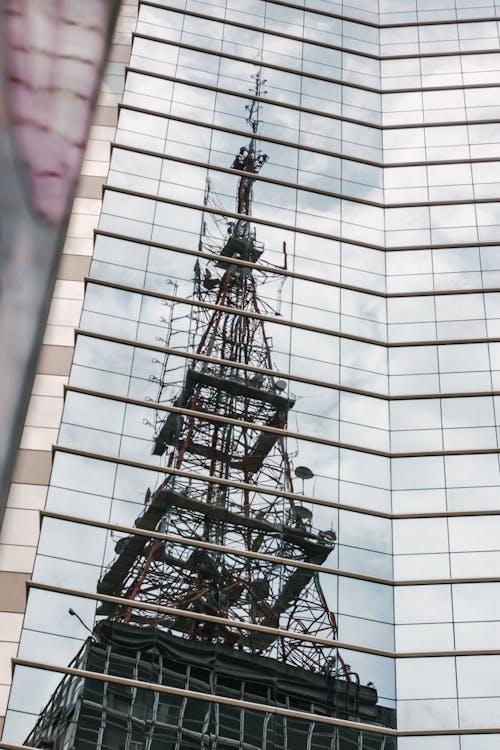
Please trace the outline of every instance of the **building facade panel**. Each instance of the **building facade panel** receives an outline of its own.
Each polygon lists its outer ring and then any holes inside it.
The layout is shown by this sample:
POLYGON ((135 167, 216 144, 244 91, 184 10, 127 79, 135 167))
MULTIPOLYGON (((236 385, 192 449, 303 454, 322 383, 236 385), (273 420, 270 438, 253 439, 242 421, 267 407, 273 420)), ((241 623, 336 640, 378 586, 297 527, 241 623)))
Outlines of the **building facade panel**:
MULTIPOLYGON (((0 604, 0 644, 12 644, 13 656, 17 653, 20 631, 14 629, 12 617, 22 619, 26 598, 25 581, 32 573, 39 530, 39 512, 44 506, 50 477, 52 444, 56 443, 63 399, 63 386, 67 384, 74 347, 74 328, 79 319, 84 289, 83 279, 88 272, 92 253, 92 232, 86 237, 81 236, 81 224, 92 221, 95 228, 99 216, 103 182, 106 172, 100 177, 90 179, 85 176, 93 142, 104 137, 111 138, 116 122, 116 109, 97 105, 94 118, 95 125, 90 129, 89 146, 84 155, 84 162, 71 214, 71 223, 64 244, 57 275, 48 324, 45 329, 44 342, 40 348, 27 416, 25 420, 10 486, 0 540, 0 588, 2 592, 0 604)), ((6 661, 2 676, 0 707, 0 727, 6 711, 12 674, 11 666, 6 661)), ((110 57, 123 57, 123 45, 117 43, 111 44, 110 57)), ((130 37, 125 45, 129 59, 130 37)), ((129 4, 127 9, 134 11, 134 6, 129 4)), ((121 13, 127 12, 124 3, 121 13)))
MULTIPOLYGON (((499 638, 499 348, 498 139, 499 29, 494 4, 399 2, 347 3, 179 2, 140 2, 138 19, 125 15, 118 30, 132 45, 124 79, 111 67, 84 172, 87 182, 68 241, 77 256, 92 256, 79 321, 81 290, 71 277, 59 285, 46 344, 65 348, 79 323, 6 722, 5 741, 63 748, 334 748, 492 750, 500 733, 499 638), (91 180, 107 172, 101 204, 91 180), (109 113, 120 102, 116 133, 109 113), (112 137, 109 171, 104 160, 112 137)), ((39 380, 24 438, 35 446, 57 427, 63 372, 55 380, 39 380)))

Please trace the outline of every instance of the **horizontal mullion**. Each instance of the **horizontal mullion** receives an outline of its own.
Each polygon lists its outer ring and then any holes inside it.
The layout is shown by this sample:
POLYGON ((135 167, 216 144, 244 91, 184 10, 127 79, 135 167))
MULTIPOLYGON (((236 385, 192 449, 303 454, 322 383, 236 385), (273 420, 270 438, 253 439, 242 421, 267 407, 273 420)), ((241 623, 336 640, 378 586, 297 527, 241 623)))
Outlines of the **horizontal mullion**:
MULTIPOLYGON (((250 221, 255 224, 274 227, 301 234, 342 242, 348 245, 360 246, 385 252, 385 246, 362 242, 357 242, 353 239, 349 240, 336 235, 293 226, 261 218, 226 210, 217 209, 200 204, 168 198, 145 192, 115 186, 108 183, 102 183, 102 190, 103 197, 106 190, 169 204, 187 208, 192 208, 202 212, 215 214, 232 219, 250 221)), ((440 247, 461 247, 457 243, 440 247)), ((410 245, 397 249, 413 249, 410 245)), ((463 245, 469 247, 475 245, 472 242, 463 245)), ((479 245, 484 245, 485 243, 474 243, 479 245)), ((434 247, 427 245, 427 249, 434 247)), ((491 244, 496 246, 499 242, 491 244)), ((421 249, 422 245, 417 247, 421 249)))
MULTIPOLYGON (((458 56, 462 55, 498 53, 500 49, 496 48, 485 50, 463 50, 449 51, 436 54, 432 52, 414 53, 403 55, 382 55, 340 45, 331 44, 309 37, 301 36, 266 28, 262 26, 244 23, 234 20, 206 14, 177 7, 159 4, 149 0, 140 0, 141 4, 209 21, 213 21, 247 30, 305 43, 324 48, 332 49, 349 54, 379 61, 420 58, 458 56)), ((307 7, 284 3, 279 3, 288 7, 292 7, 302 11, 314 13, 380 29, 391 28, 404 28, 408 26, 435 25, 443 25, 455 23, 468 23, 498 20, 496 17, 463 19, 456 19, 448 21, 411 22, 396 24, 374 24, 354 18, 317 10, 307 7)), ((310 30, 314 34, 314 29, 310 30)))
POLYGON ((417 123, 385 124, 375 124, 364 120, 347 117, 311 108, 303 107, 283 101, 255 95, 250 92, 246 94, 239 91, 200 82, 194 82, 188 79, 159 73, 155 71, 150 71, 126 65, 124 72, 147 76, 185 85, 245 99, 245 101, 252 100, 261 102, 262 104, 273 105, 301 113, 310 114, 341 122, 346 122, 367 128, 380 131, 401 130, 410 130, 424 127, 429 128, 451 126, 465 126, 481 124, 500 124, 500 119, 496 118, 456 120, 452 122, 446 121, 438 121, 417 123))
MULTIPOLYGON (((284 318, 227 306, 186 297, 164 293, 124 284, 114 281, 102 280, 91 275, 84 278, 85 286, 91 284, 111 288, 144 296, 192 306, 207 310, 220 311, 225 313, 256 320, 260 320, 284 326, 321 334, 375 345, 389 347, 406 346, 409 344, 394 342, 384 342, 380 340, 362 337, 325 328, 301 323, 297 321, 292 321, 284 318)), ((430 345, 426 342, 417 342, 417 345, 430 345)), ((470 340, 459 340, 460 344, 470 340)), ((433 344, 439 343, 433 340, 433 344)), ((453 343, 457 343, 454 339, 453 343)))
POLYGON ((282 638, 346 650, 393 659, 435 658, 448 657, 491 656, 500 655, 500 649, 481 649, 473 650, 461 649, 426 651, 399 652, 375 648, 371 648, 348 642, 311 635, 307 633, 260 625, 255 623, 227 618, 215 615, 188 610, 126 598, 80 590, 68 587, 28 580, 26 586, 28 591, 35 590, 65 595, 76 596, 93 601, 97 601, 128 608, 160 613, 201 622, 208 622, 245 631, 249 631, 267 634, 282 638))
MULTIPOLYGON (((485 88, 500 88, 500 82, 482 83, 465 83, 461 84, 388 88, 370 86, 348 81, 344 79, 328 76, 297 68, 280 65, 262 60, 258 67, 308 78, 315 80, 337 84, 341 87, 351 88, 379 95, 391 94, 432 92, 452 90, 463 90, 485 88)), ((255 65, 248 57, 236 55, 231 53, 146 34, 139 32, 133 32, 131 37, 180 48, 239 62, 255 65)), ((496 49, 458 52, 456 53, 450 52, 435 54, 409 55, 410 59, 421 57, 431 57, 456 56, 460 57, 465 54, 490 54, 495 53, 500 55, 500 49, 496 49)), ((408 59, 404 56, 382 58, 381 60, 408 59)), ((146 60, 151 59, 144 55, 138 55, 146 60)), ((379 75, 381 82, 384 76, 379 75)), ((380 114, 384 114, 383 109, 380 114)))
POLYGON ((461 344, 482 343, 500 343, 500 337, 489 337, 454 339, 436 339, 412 341, 399 341, 387 342, 382 340, 365 337, 285 319, 279 316, 272 316, 194 299, 145 289, 141 287, 132 286, 113 281, 103 280, 93 277, 84 277, 85 285, 92 284, 112 288, 148 297, 160 299, 201 308, 273 323, 291 328, 295 328, 336 338, 350 340, 386 348, 404 348, 436 346, 445 346, 461 344))
MULTIPOLYGON (((334 192, 319 188, 268 176, 258 173, 252 173, 252 181, 282 186, 290 189, 324 196, 384 209, 443 206, 466 205, 471 205, 487 203, 500 203, 500 197, 494 198, 467 198, 451 200, 404 202, 397 203, 373 201, 340 192, 334 192)), ((227 174, 231 174, 240 177, 248 177, 249 172, 229 167, 187 158, 148 150, 113 141, 110 145, 112 149, 120 149, 146 155, 151 155, 161 159, 189 165, 227 174)), ((366 188, 370 186, 363 183, 366 188)), ((208 205, 207 211, 211 210, 208 205)), ((475 186, 472 182, 471 188, 475 186)))
MULTIPOLYGON (((172 6, 156 3, 151 0, 139 0, 140 4, 177 13, 183 15, 213 22, 215 21, 220 23, 249 31, 270 35, 289 40, 301 42, 313 45, 321 48, 325 48, 348 53, 375 60, 385 59, 374 53, 362 52, 354 48, 349 48, 339 45, 335 45, 312 38, 308 38, 283 32, 277 30, 267 29, 262 26, 244 23, 234 20, 221 18, 212 14, 204 14, 199 12, 172 6)), ((298 9, 304 11, 312 10, 303 6, 298 9)), ((333 15, 327 12, 320 14, 330 17, 333 15)), ((338 18, 340 16, 332 16, 338 18)))
MULTIPOLYGON (((500 162, 500 157, 472 157, 457 159, 431 159, 427 160, 384 163, 356 156, 351 154, 347 155, 341 152, 332 151, 307 144, 303 144, 283 139, 279 139, 259 133, 258 140, 268 143, 290 147, 302 151, 306 151, 366 165, 377 167, 381 169, 401 168, 417 166, 435 166, 461 164, 490 163, 500 162)), ((120 103, 118 106, 119 110, 126 110, 196 126, 208 129, 240 136, 250 139, 253 135, 252 131, 247 131, 212 123, 203 123, 198 120, 143 107, 120 103)), ((152 152, 158 155, 165 155, 164 152, 152 152)), ((116 145, 127 146, 115 141, 116 145)), ((424 122, 421 127, 426 127, 424 122)))
MULTIPOLYGON (((485 396, 500 395, 500 391, 455 392, 442 394, 438 393, 404 394, 391 395, 343 385, 331 382, 303 376, 244 363, 237 363, 236 368, 247 372, 263 374, 271 377, 284 379, 291 382, 297 382, 329 389, 389 401, 414 400, 424 400, 430 398, 462 398, 468 396, 485 396)), ((138 340, 126 338, 87 329, 75 328, 75 338, 82 336, 124 345, 167 355, 175 356, 196 361, 210 363, 235 368, 235 363, 230 360, 172 347, 163 347, 138 340)))
MULTIPOLYGON (((215 694, 199 692, 183 688, 178 688, 158 683, 146 682, 134 679, 69 667, 64 667, 38 661, 23 659, 17 657, 12 659, 13 666, 44 670, 61 674, 116 684, 134 688, 199 700, 206 702, 233 706, 237 708, 285 716, 297 719, 302 719, 317 723, 327 724, 351 729, 355 731, 364 730, 376 734, 397 736, 396 730, 375 725, 341 719, 279 707, 221 696, 215 694)), ((24 746, 20 750, 27 750, 24 746)), ((0 744, 0 748, 4 745, 0 744)))
MULTIPOLYGON (((361 52, 354 48, 347 47, 297 35, 271 29, 230 19, 223 18, 214 15, 166 4, 156 3, 152 0, 139 0, 139 5, 147 5, 151 7, 169 11, 193 18, 199 18, 206 21, 214 21, 238 28, 279 37, 284 39, 311 44, 328 49, 332 49, 363 57, 367 57, 373 60, 380 60, 384 59, 372 52, 361 52)), ((358 21, 354 18, 350 18, 326 11, 320 11, 313 8, 286 3, 278 3, 288 7, 325 16, 332 18, 343 19, 366 26, 372 26, 379 29, 378 25, 363 21, 358 21)))
MULTIPOLYGON (((136 112, 201 127, 241 136, 250 139, 255 135, 252 132, 208 122, 204 123, 200 121, 171 113, 167 113, 145 107, 141 107, 125 103, 118 103, 118 109, 136 112)), ((310 145, 299 144, 299 143, 276 138, 259 133, 258 140, 279 145, 289 146, 302 151, 306 151, 334 157, 381 168, 384 168, 384 163, 366 159, 352 155, 347 156, 339 152, 335 152, 310 145)), ((402 166, 413 165, 413 162, 404 162, 402 166)), ((433 162, 422 162, 423 166, 433 162)), ((460 163, 468 160, 456 160, 460 163)), ((439 164, 448 162, 436 162, 439 164)), ((414 164, 419 165, 420 161, 414 164)), ((393 166, 392 163, 386 166, 393 166)), ((397 162, 394 166, 398 166, 397 162)))
MULTIPOLYGON (((379 23, 354 16, 347 15, 313 7, 301 5, 285 0, 272 0, 273 4, 308 12, 319 15, 329 17, 354 23, 354 24, 382 30, 392 28, 400 28, 420 26, 429 26, 472 23, 494 21, 498 21, 498 16, 486 16, 436 20, 424 20, 408 21, 388 23, 379 23)), ((177 7, 159 3, 152 0, 139 0, 139 3, 146 5, 179 12, 184 12, 177 7)), ((196 11, 185 11, 191 15, 197 15, 196 11)), ((234 24, 239 23, 235 21, 234 24)))
MULTIPOLYGON (((448 249, 476 247, 498 246, 498 241, 476 241, 464 243, 428 244, 424 245, 386 246, 361 241, 298 226, 293 226, 283 223, 226 210, 219 209, 196 203, 168 198, 150 193, 119 187, 105 183, 101 186, 103 196, 107 190, 114 192, 186 208, 191 208, 200 212, 216 214, 227 218, 248 221, 255 224, 273 227, 294 233, 337 241, 346 245, 352 245, 356 247, 363 247, 385 252, 393 252, 419 250, 448 249)), ((500 200, 487 199, 487 203, 500 203, 500 200)))
MULTIPOLYGON (((212 55, 217 57, 255 65, 255 62, 246 57, 205 47, 137 32, 132 32, 132 39, 136 38, 185 49, 196 52, 212 55)), ((305 71, 264 61, 259 62, 259 68, 279 71, 313 79, 325 82, 331 82, 348 88, 352 88, 377 94, 384 93, 381 89, 351 82, 312 72, 305 71)), ((327 46, 334 49, 340 49, 329 45, 321 45, 322 47, 327 46)), ((276 32, 264 32, 275 36, 276 32)), ((315 44, 307 40, 302 40, 305 42, 315 44)), ((230 23, 223 20, 222 23, 230 23)), ((138 55, 141 57, 148 58, 142 55, 138 55)), ((221 20, 215 19, 212 16, 212 20, 221 20)))
MULTIPOLYGON (((275 370, 255 366, 239 362, 237 368, 247 372, 258 373, 287 380, 291 382, 297 382, 368 397, 389 401, 466 398, 473 397, 488 397, 500 395, 500 390, 432 393, 402 394, 388 394, 356 388, 344 385, 275 370)), ((75 328, 75 338, 82 336, 138 348, 150 351, 197 361, 216 364, 234 368, 234 362, 220 358, 170 347, 163 347, 135 340, 83 329, 75 328)))
MULTIPOLYGON (((446 24, 494 21, 498 20, 497 16, 444 20, 431 20, 411 21, 383 24, 369 21, 355 17, 307 6, 301 5, 285 0, 272 0, 273 4, 281 5, 287 7, 299 10, 304 10, 316 14, 323 15, 358 24, 380 29, 393 28, 399 28, 409 26, 430 26, 446 24)), ((139 0, 139 2, 144 2, 147 4, 155 4, 148 1, 150 0, 139 0)))
POLYGON ((126 534, 145 537, 183 545, 187 547, 195 547, 229 554, 256 560, 260 560, 287 566, 312 570, 331 575, 396 587, 431 585, 456 585, 472 583, 495 583, 500 582, 500 576, 486 577, 458 577, 427 579, 390 579, 327 566, 274 555, 239 549, 227 546, 151 530, 147 530, 104 521, 46 510, 40 510, 40 517, 42 522, 45 518, 84 525, 126 534))
MULTIPOLYGON (((500 293, 500 287, 479 287, 442 289, 402 292, 387 292, 345 283, 322 277, 315 276, 272 265, 265 265, 258 262, 254 263, 237 258, 232 258, 230 264, 249 268, 258 272, 297 279, 345 290, 373 296, 384 299, 393 299, 423 297, 435 297, 460 295, 500 293)), ((133 237, 97 228, 94 232, 94 237, 101 236, 118 239, 128 242, 150 246, 195 257, 209 261, 214 261, 217 256, 212 253, 157 242, 150 240, 143 240, 133 237)), ((156 152, 117 145, 121 148, 135 152, 155 156, 156 152)))
MULTIPOLYGON (((465 454, 470 451, 462 450, 451 453, 447 451, 418 453, 393 453, 356 445, 331 440, 318 436, 310 435, 285 429, 273 427, 260 423, 256 423, 246 420, 229 417, 223 415, 190 409, 132 397, 84 388, 79 386, 65 385, 64 390, 65 394, 72 393, 114 401, 121 403, 142 407, 167 414, 172 413, 205 421, 231 425, 279 436, 285 438, 291 438, 342 449, 388 458, 415 457, 426 456, 465 454)), ((500 453, 500 448, 495 449, 474 449, 472 453, 500 453)))
MULTIPOLYGON (((427 26, 444 25, 457 23, 460 24, 476 22, 494 21, 498 21, 498 16, 478 17, 474 17, 461 19, 441 20, 431 20, 411 21, 382 24, 372 22, 353 16, 346 15, 312 7, 301 5, 285 0, 272 0, 273 4, 281 5, 287 7, 320 15, 331 17, 361 25, 377 28, 382 30, 388 28, 399 28, 409 26, 427 26)), ((149 0, 139 0, 139 2, 147 4, 155 4, 149 0)), ((158 7, 165 7, 164 5, 158 7)))
MULTIPOLYGON (((214 477, 208 475, 202 477, 202 481, 212 484, 216 484, 280 498, 308 503, 387 519, 398 520, 429 518, 451 518, 458 517, 495 516, 500 515, 500 509, 476 509, 469 511, 442 511, 419 513, 393 513, 381 511, 365 507, 354 506, 301 494, 293 493, 283 490, 279 491, 268 488, 268 487, 214 477)), ((52 447, 53 454, 61 453, 120 465, 188 479, 194 479, 200 481, 200 474, 183 470, 148 463, 70 447, 54 443, 52 447)))
POLYGON ((137 406, 167 413, 173 413, 205 421, 231 425, 288 438, 310 442, 344 450, 383 457, 389 459, 437 457, 472 455, 483 455, 500 454, 500 448, 482 448, 427 451, 410 451, 400 452, 384 451, 369 447, 332 440, 318 436, 252 422, 247 420, 233 418, 218 414, 164 404, 142 399, 138 399, 127 396, 88 389, 78 386, 64 385, 65 393, 75 393, 137 406))
MULTIPOLYGON (((256 173, 252 173, 251 177, 252 181, 260 182, 277 185, 314 194, 337 198, 380 208, 393 208, 429 205, 435 205, 435 203, 414 203, 393 204, 371 201, 366 199, 353 197, 340 192, 334 192, 311 186, 307 186, 297 183, 256 173)), ((153 151, 113 141, 110 146, 113 150, 117 148, 141 154, 154 156, 161 159, 190 165, 227 174, 232 174, 238 177, 248 177, 248 171, 239 170, 234 168, 201 161, 153 151)), ((456 203, 458 201, 448 201, 444 204, 456 203)), ((475 199, 471 199, 468 203, 472 203, 475 199)), ((211 207, 207 206, 207 211, 211 207)))
MULTIPOLYGON (((99 520, 54 512, 41 509, 40 514, 41 522, 46 518, 90 526, 126 534, 145 537, 149 539, 156 539, 189 547, 194 547, 233 555, 248 558, 252 560, 260 560, 290 567, 300 568, 360 580, 386 585, 407 585, 408 582, 396 582, 390 579, 367 575, 294 559, 230 547, 226 545, 207 542, 197 539, 177 536, 172 534, 122 525, 99 520)), ((497 582, 500 578, 495 578, 486 582, 497 582)), ((450 578, 440 582, 450 583, 450 578)), ((479 579, 465 579, 475 581, 479 579)))
MULTIPOLYGON (((367 294, 381 298, 424 296, 455 294, 454 290, 441 290, 437 292, 430 291, 418 292, 398 292, 390 293, 340 282, 323 277, 319 277, 272 265, 266 265, 262 263, 248 261, 234 257, 231 260, 231 265, 245 267, 264 274, 280 276, 288 278, 297 279, 332 287, 367 294)), ((154 247, 165 250, 187 255, 209 261, 214 261, 218 257, 213 253, 176 246, 149 240, 143 240, 133 237, 97 228, 94 232, 94 237, 102 236, 154 247)), ((115 144, 120 148, 133 152, 156 156, 156 152, 115 144)), ((481 288, 475 291, 500 291, 500 286, 498 289, 490 288, 484 290, 481 288)), ((470 289, 459 289, 456 293, 461 294, 470 292, 470 289)), ((87 279, 95 278, 90 275, 87 279)))
MULTIPOLYGON (((242 98, 246 101, 251 100, 260 102, 263 104, 274 105, 301 113, 317 115, 328 119, 347 122, 376 130, 383 130, 387 128, 391 129, 394 126, 386 126, 373 124, 363 120, 341 116, 315 109, 303 107, 283 101, 255 95, 250 92, 246 93, 239 91, 201 82, 194 82, 192 80, 164 74, 154 71, 150 71, 132 66, 126 64, 125 69, 125 74, 132 73, 152 77, 180 84, 231 96, 242 98)), ((405 127, 415 127, 412 125, 406 125, 405 127)), ((127 93, 126 87, 124 92, 127 93)))
MULTIPOLYGON (((154 464, 129 459, 66 446, 55 443, 52 447, 53 454, 62 453, 106 462, 153 472, 170 476, 201 481, 211 484, 253 492, 281 499, 281 498, 292 501, 298 501, 330 508, 350 511, 366 515, 389 519, 396 517, 390 513, 357 506, 353 506, 310 496, 282 490, 278 491, 268 487, 235 480, 207 475, 201 475, 195 472, 154 464)), ((500 508, 497 514, 500 515, 500 508)), ((429 517, 428 513, 425 517, 429 517)))
POLYGON ((232 627, 243 630, 273 635, 279 638, 287 638, 324 646, 347 649, 353 651, 387 657, 393 657, 394 653, 374 648, 369 648, 359 645, 332 639, 311 635, 305 632, 294 631, 262 625, 246 621, 236 620, 215 615, 188 610, 127 598, 85 591, 30 580, 26 583, 28 590, 35 589, 54 593, 75 595, 87 599, 116 605, 133 609, 138 609, 170 615, 181 618, 203 622, 208 622, 228 627, 232 627))

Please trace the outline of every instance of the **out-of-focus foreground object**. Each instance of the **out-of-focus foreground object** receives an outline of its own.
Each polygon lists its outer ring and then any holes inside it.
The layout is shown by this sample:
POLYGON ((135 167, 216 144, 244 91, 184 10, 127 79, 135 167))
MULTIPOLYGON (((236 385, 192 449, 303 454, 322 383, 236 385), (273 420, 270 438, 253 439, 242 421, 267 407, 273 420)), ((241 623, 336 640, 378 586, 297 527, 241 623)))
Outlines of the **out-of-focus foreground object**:
POLYGON ((60 255, 95 103, 120 0, 13 0, 5 0, 0 6, 0 425, 0 522, 3 515, 14 456, 18 446, 23 420, 60 255))

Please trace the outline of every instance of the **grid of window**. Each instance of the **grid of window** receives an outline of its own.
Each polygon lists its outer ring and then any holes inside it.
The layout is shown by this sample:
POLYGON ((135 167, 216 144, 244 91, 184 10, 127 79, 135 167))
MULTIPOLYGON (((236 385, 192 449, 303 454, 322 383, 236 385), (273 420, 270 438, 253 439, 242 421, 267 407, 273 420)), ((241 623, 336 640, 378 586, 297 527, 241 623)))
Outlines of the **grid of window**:
MULTIPOLYGON (((493 750, 498 744, 500 707, 500 203, 499 158, 500 25, 496 4, 482 0, 383 0, 352 5, 327 1, 303 2, 159 0, 141 3, 76 346, 6 725, 8 739, 23 741, 79 648, 94 620, 109 614, 99 583, 124 551, 152 494, 170 478, 201 496, 223 492, 235 508, 250 481, 169 462, 157 447, 166 425, 188 425, 192 435, 211 435, 214 424, 242 426, 247 444, 279 446, 295 476, 293 486, 262 472, 252 486, 266 502, 282 509, 281 542, 273 553, 239 545, 235 531, 218 541, 186 532, 180 542, 168 520, 144 538, 162 545, 165 567, 174 553, 194 561, 203 553, 224 557, 226 568, 266 565, 270 578, 314 580, 335 623, 334 638, 312 627, 295 632, 283 610, 273 622, 262 615, 250 624, 234 618, 229 624, 242 651, 267 627, 284 653, 314 648, 335 661, 336 679, 357 675, 367 696, 375 688, 378 714, 370 720, 347 705, 333 717, 347 722, 345 732, 322 725, 323 708, 267 697, 276 710, 319 713, 310 725, 299 714, 266 733, 255 717, 250 739, 242 719, 214 712, 242 748, 394 748, 401 750, 493 750), (237 154, 254 137, 248 115, 258 108, 258 147, 268 156, 252 174, 251 224, 257 256, 231 258, 232 273, 258 280, 258 305, 244 309, 231 294, 209 297, 229 262, 216 260, 236 225, 251 221, 238 195, 249 176, 237 154), (186 377, 198 367, 207 379, 231 367, 233 383, 277 382, 288 418, 269 422, 264 411, 197 410, 187 396, 186 377), (336 540, 323 559, 298 557, 283 529, 297 506, 309 525, 336 540), (262 342, 245 362, 231 361, 208 335, 222 319, 226 331, 262 331, 262 342)), ((114 724, 91 740, 93 747, 149 748, 133 705, 142 688, 131 684, 109 700, 111 713, 126 704, 131 728, 125 739, 114 724)), ((213 687, 214 695, 254 701, 256 687, 213 687)), ((211 710, 200 709, 199 726, 185 743, 213 733, 211 710)), ((171 744, 167 706, 158 695, 150 705, 171 744)), ((171 616, 160 599, 142 616, 161 625, 171 616)), ((205 678, 183 675, 178 689, 207 692, 205 678)), ((106 675, 115 657, 86 645, 106 675)), ((100 702, 108 689, 90 681, 88 707, 100 702)), ((175 611, 178 632, 190 630, 182 606, 175 611)), ((126 679, 146 681, 140 661, 126 679)), ((196 710, 186 696, 178 723, 196 710)), ((193 530, 199 510, 191 501, 193 530)))

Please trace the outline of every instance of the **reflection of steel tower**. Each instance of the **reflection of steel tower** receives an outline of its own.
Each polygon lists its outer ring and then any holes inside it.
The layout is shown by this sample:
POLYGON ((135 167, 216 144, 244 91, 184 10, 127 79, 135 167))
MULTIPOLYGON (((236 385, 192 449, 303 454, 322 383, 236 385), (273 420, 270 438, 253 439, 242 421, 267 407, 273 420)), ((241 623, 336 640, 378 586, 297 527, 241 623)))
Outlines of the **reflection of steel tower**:
MULTIPOLYGON (((334 533, 313 531, 311 510, 303 504, 259 492, 261 486, 293 492, 291 469, 283 437, 259 427, 284 428, 295 399, 285 392, 285 383, 268 375, 239 369, 238 364, 271 368, 271 350, 263 321, 250 315, 264 310, 256 292, 262 272, 230 262, 234 258, 255 262, 262 255, 248 217, 233 222, 221 252, 203 267, 196 263, 194 297, 212 305, 193 325, 196 352, 231 364, 190 362, 174 406, 180 411, 171 412, 161 427, 154 446, 155 454, 167 453, 169 467, 190 471, 198 477, 187 480, 170 476, 151 496, 139 524, 145 528, 161 528, 170 534, 229 547, 234 553, 225 554, 189 549, 183 544, 146 543, 133 537, 120 543, 121 552, 100 583, 100 592, 172 607, 185 612, 216 616, 328 638, 336 638, 334 615, 328 610, 315 570, 285 568, 272 561, 239 556, 238 550, 322 564, 334 548, 334 533), (246 487, 211 484, 202 481, 206 475, 246 487), (248 313, 244 317, 226 308, 248 313)), ((272 654, 290 664, 328 674, 335 670, 337 655, 323 646, 254 632, 244 634, 240 629, 167 614, 159 624, 192 639, 238 647, 253 652, 272 654)), ((253 136, 236 158, 232 167, 241 171, 237 192, 237 213, 250 216, 254 176, 268 157, 260 152, 253 136)), ((153 616, 144 610, 130 609, 113 614, 124 622, 145 624, 153 616)), ((248 121, 254 133, 258 132, 258 98, 248 108, 248 121)), ((342 676, 354 683, 356 678, 340 663, 342 676)), ((263 82, 257 75, 254 93, 259 96, 263 82)))
MULTIPOLYGON (((240 218, 230 224, 224 242, 212 259, 195 263, 194 298, 202 304, 191 322, 189 341, 197 357, 187 363, 180 389, 154 440, 154 454, 165 455, 170 472, 157 490, 147 493, 145 509, 136 522, 136 528, 163 533, 169 540, 133 534, 118 541, 115 558, 98 585, 99 594, 127 599, 126 604, 104 601, 97 613, 104 618, 93 631, 98 643, 88 642, 76 665, 127 677, 139 675, 149 682, 323 715, 376 722, 381 720, 375 689, 361 686, 331 642, 337 638, 336 621, 320 585, 318 567, 325 562, 335 545, 335 532, 314 529, 311 506, 289 496, 294 493, 291 465, 281 430, 295 402, 284 381, 272 377, 271 344, 260 315, 268 309, 258 296, 258 287, 269 274, 253 266, 262 254, 250 221, 254 177, 268 158, 258 148, 259 100, 264 82, 258 74, 247 120, 253 135, 231 165, 239 172, 236 208, 240 218)), ((141 690, 123 689, 120 702, 120 686, 104 687, 86 682, 80 688, 75 748, 87 747, 82 737, 94 736, 92 747, 138 747, 177 750, 191 748, 253 750, 291 750, 358 747, 359 733, 302 719, 295 721, 268 713, 166 695, 153 699, 141 690), (120 711, 127 713, 127 729, 120 728, 120 711), (106 704, 105 715, 90 706, 106 704)), ((50 735, 56 749, 53 714, 61 713, 68 691, 61 685, 30 739, 31 745, 50 735)), ((364 748, 389 748, 381 736, 364 734, 364 748)))

